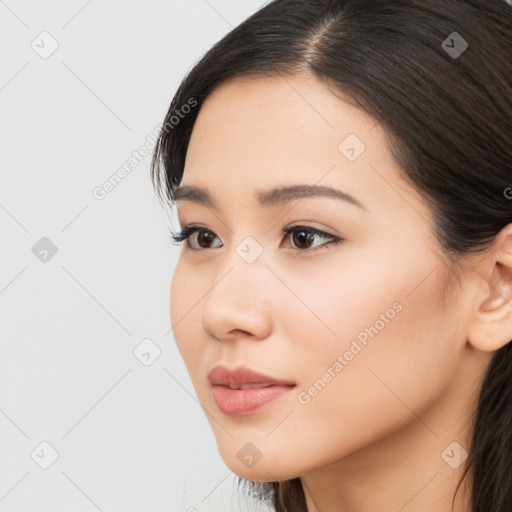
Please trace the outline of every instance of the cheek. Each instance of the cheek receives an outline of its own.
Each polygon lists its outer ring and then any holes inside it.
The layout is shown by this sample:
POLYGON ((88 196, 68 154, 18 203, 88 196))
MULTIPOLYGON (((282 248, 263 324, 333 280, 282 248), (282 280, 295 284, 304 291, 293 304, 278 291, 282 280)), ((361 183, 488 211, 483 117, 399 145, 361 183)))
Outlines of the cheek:
POLYGON ((204 338, 199 331, 200 327, 200 319, 201 295, 198 295, 196 281, 191 273, 186 271, 179 259, 178 263, 174 271, 171 282, 170 291, 170 315, 173 335, 177 346, 183 358, 189 372, 194 376, 194 371, 197 361, 197 354, 203 353, 199 349, 199 345, 204 338))
POLYGON ((390 279, 388 274, 377 272, 378 279, 371 280, 371 289, 359 286, 365 278, 353 273, 344 279, 345 288, 341 287, 329 293, 331 304, 324 298, 317 297, 314 303, 317 311, 337 334, 319 334, 321 327, 317 326, 298 337, 302 341, 295 362, 300 369, 302 395, 297 397, 297 429, 318 432, 311 440, 310 453, 333 461, 377 440, 422 416, 423 412, 439 398, 448 385, 458 363, 456 350, 463 332, 458 332, 457 310, 447 311, 442 308, 442 295, 434 274, 417 286, 425 277, 422 273, 405 269, 397 269, 395 278, 390 279))

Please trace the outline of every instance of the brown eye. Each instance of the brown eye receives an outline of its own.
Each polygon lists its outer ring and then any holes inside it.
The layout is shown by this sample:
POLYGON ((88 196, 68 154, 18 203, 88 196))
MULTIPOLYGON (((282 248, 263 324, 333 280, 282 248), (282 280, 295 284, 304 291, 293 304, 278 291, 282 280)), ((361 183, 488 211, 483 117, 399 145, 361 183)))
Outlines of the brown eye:
POLYGON ((292 239, 295 245, 300 249, 308 249, 314 240, 315 235, 306 230, 295 230, 292 235, 292 239))
POLYGON ((186 241, 186 245, 193 250, 209 249, 210 248, 208 244, 216 237, 215 233, 209 230, 193 225, 183 226, 180 232, 171 234, 171 238, 177 246, 184 241, 186 241), (193 247, 192 241, 196 238, 199 249, 193 247), (197 233, 196 237, 192 236, 197 233))
POLYGON ((209 231, 202 230, 197 232, 197 236, 196 238, 198 245, 202 248, 209 248, 209 244, 215 237, 215 235, 210 231, 209 231))
POLYGON ((291 247, 298 252, 311 252, 317 249, 328 245, 328 243, 312 245, 314 243, 315 237, 325 240, 330 240, 333 245, 339 243, 343 240, 338 237, 308 226, 292 226, 281 230, 289 236, 292 242, 295 247, 291 247))

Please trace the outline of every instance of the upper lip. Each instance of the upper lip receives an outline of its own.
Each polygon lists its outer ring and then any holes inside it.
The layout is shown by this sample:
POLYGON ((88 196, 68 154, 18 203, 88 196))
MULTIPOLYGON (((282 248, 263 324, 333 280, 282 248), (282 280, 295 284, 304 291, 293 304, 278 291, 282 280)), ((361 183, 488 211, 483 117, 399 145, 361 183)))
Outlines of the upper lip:
POLYGON ((213 367, 208 374, 208 379, 212 386, 217 385, 234 387, 247 384, 285 385, 284 386, 294 385, 294 383, 289 381, 279 380, 252 370, 244 366, 240 366, 232 370, 218 364, 217 366, 213 367))

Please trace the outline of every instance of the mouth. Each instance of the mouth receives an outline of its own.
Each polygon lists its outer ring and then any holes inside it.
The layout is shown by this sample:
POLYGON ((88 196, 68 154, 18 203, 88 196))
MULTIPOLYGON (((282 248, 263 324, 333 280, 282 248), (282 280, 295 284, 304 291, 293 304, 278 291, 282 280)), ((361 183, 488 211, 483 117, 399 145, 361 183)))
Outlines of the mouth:
MULTIPOLYGON (((242 390, 259 388, 263 388, 268 387, 273 385, 274 384, 262 383, 253 383, 249 384, 241 384, 238 386, 230 386, 232 385, 225 386, 232 390, 242 390)), ((216 385, 220 385, 222 384, 218 384, 216 385)))
POLYGON ((232 370, 221 365, 217 365, 212 368, 208 374, 208 380, 212 386, 219 385, 239 389, 243 386, 258 387, 263 387, 273 385, 289 386, 295 384, 294 382, 277 379, 261 373, 244 366, 240 366, 232 370))
POLYGON ((289 393, 296 385, 283 386, 281 385, 268 385, 261 387, 248 387, 243 389, 239 389, 217 385, 212 387, 212 394, 215 401, 220 410, 225 414, 231 416, 245 416, 253 413, 268 404, 289 393))
POLYGON ((277 379, 260 373, 245 367, 239 367, 233 371, 221 366, 216 366, 208 373, 208 379, 210 383, 213 397, 219 408, 223 413, 232 416, 242 416, 251 414, 265 405, 287 394, 296 386, 294 382, 277 379))

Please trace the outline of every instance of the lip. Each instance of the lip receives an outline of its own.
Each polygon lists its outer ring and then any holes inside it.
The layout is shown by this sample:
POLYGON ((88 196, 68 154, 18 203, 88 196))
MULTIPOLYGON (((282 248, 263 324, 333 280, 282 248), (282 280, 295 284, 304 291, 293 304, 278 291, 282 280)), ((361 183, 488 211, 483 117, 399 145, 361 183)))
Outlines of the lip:
POLYGON ((291 391, 295 387, 295 383, 289 381, 281 380, 262 374, 244 366, 231 370, 218 364, 207 374, 212 390, 212 395, 220 410, 227 415, 238 416, 247 415, 291 391), (231 389, 231 388, 242 386, 246 389, 231 389))
POLYGON ((221 365, 217 365, 212 368, 208 374, 208 379, 212 386, 218 385, 235 387, 246 384, 285 385, 283 386, 296 384, 290 381, 280 380, 255 371, 245 366, 240 366, 232 370, 229 369, 221 365))

